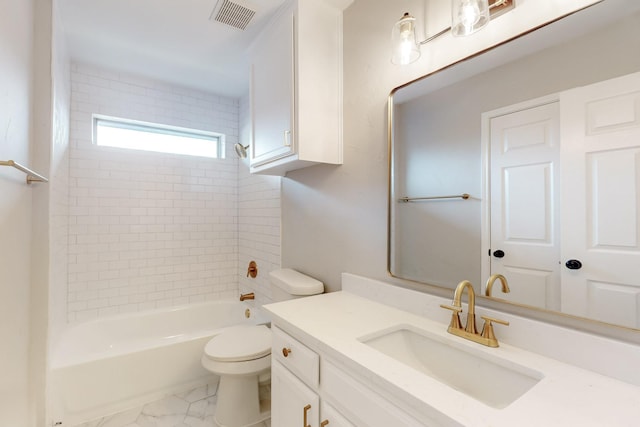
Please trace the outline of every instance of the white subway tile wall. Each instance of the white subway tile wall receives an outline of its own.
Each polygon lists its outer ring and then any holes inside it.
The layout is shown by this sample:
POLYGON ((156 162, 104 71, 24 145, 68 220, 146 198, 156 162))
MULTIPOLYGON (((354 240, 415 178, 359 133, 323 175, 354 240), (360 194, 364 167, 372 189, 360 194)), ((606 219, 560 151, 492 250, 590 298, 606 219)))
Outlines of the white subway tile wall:
MULTIPOLYGON (((281 178, 277 176, 250 174, 248 158, 239 163, 238 171, 239 193, 239 285, 241 293, 252 292, 256 293, 256 304, 264 304, 272 302, 268 272, 281 267, 280 248, 281 243, 280 222, 281 215, 280 206, 280 192, 281 178), (256 278, 247 277, 247 270, 250 260, 255 260, 258 266, 258 274, 256 278)), ((240 99, 240 140, 245 146, 249 144, 250 138, 250 113, 249 100, 248 96, 240 99)))
POLYGON ((52 56, 53 84, 53 140, 51 158, 50 183, 50 245, 49 324, 49 341, 50 345, 57 342, 67 322, 67 316, 68 249, 69 213, 69 133, 71 95, 70 66, 63 41, 63 35, 55 33, 54 42, 54 49, 57 54, 52 56))
POLYGON ((137 311, 213 299, 236 297, 238 293, 238 164, 232 145, 239 140, 239 103, 238 99, 219 96, 81 64, 71 64, 71 125, 69 186, 69 211, 68 322, 75 322, 130 311, 137 311), (216 132, 226 134, 226 159, 210 159, 100 147, 92 145, 92 117, 93 113, 216 132))

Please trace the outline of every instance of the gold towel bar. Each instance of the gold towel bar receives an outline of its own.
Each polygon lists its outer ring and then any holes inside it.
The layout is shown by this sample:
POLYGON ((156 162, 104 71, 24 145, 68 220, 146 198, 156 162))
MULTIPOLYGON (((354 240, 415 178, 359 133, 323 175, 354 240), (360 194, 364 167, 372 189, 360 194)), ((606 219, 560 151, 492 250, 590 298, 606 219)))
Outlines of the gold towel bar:
POLYGON ((7 161, 0 161, 0 166, 8 166, 13 167, 27 174, 26 180, 27 184, 31 184, 33 182, 48 182, 47 178, 14 161, 12 159, 7 161))
POLYGON ((403 197, 398 199, 399 202, 407 202, 423 200, 449 199, 460 198, 466 200, 470 198, 470 195, 466 193, 462 193, 464 194, 458 195, 439 196, 425 197, 416 197, 412 198, 408 197, 403 197))

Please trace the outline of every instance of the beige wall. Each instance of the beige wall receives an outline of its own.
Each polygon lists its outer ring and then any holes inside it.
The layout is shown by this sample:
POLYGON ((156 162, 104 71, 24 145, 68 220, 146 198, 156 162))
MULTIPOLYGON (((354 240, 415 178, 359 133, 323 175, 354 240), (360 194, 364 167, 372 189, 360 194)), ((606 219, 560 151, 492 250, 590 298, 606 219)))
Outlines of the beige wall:
MULTIPOLYGON (((46 425, 46 388, 47 354, 50 250, 49 245, 49 206, 51 183, 30 185, 32 201, 31 212, 31 245, 30 254, 31 290, 29 314, 30 324, 29 337, 29 426, 39 426, 46 425)), ((52 79, 51 64, 52 42, 52 0, 36 0, 34 14, 33 83, 34 92, 32 118, 33 137, 31 143, 29 165, 38 172, 50 178, 52 135, 52 79)))
MULTIPOLYGON (((2 239, 0 247, 0 356, 0 426, 26 426, 28 418, 28 378, 30 307, 30 252, 32 193, 24 182, 25 175, 13 169, 2 167, 0 173, 0 232, 2 239)), ((12 159, 28 165, 32 129, 31 125, 33 98, 32 67, 34 5, 32 1, 11 0, 2 2, 2 12, 0 16, 0 103, 0 160, 12 159)))
MULTIPOLYGON (((48 280, 48 212, 49 190, 48 184, 26 185, 25 174, 12 168, 2 167, 0 173, 0 233, 2 237, 0 247, 0 358, 0 426, 45 426, 45 411, 48 280)), ((49 175, 51 138, 51 0, 32 1, 20 0, 2 1, 2 13, 0 17, 0 144, 0 160, 15 160, 45 175, 49 175)))
POLYGON ((386 266, 387 173, 386 104, 389 93, 395 87, 547 21, 593 2, 585 0, 558 0, 521 1, 515 10, 491 23, 490 27, 470 38, 455 39, 448 34, 424 46, 420 60, 406 67, 393 66, 390 62, 390 33, 392 25, 407 10, 420 19, 424 2, 415 0, 392 2, 384 0, 356 0, 344 13, 344 164, 340 166, 315 166, 290 173, 282 182, 282 266, 295 268, 324 281, 328 290, 334 291, 340 289, 340 273, 349 272, 379 279, 387 279, 386 266))

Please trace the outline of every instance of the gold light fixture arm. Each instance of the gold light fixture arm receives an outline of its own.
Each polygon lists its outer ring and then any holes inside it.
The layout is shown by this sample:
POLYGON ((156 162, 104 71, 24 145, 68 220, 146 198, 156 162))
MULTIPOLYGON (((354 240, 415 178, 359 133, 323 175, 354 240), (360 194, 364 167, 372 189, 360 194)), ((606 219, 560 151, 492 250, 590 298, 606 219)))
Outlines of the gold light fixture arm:
MULTIPOLYGON (((493 17, 500 13, 504 12, 513 7, 514 7, 513 0, 497 0, 490 4, 489 3, 489 8, 490 16, 493 17)), ((427 43, 451 31, 452 27, 450 26, 441 31, 429 37, 424 40, 419 42, 418 44, 422 45, 427 43)))

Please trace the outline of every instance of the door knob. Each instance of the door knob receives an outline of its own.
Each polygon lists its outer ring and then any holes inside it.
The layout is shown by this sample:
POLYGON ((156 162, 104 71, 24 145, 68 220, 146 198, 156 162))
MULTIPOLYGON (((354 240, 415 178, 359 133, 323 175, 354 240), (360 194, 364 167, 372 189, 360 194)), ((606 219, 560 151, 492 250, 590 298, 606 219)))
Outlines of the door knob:
POLYGON ((571 259, 565 263, 565 265, 568 269, 577 270, 581 268, 582 267, 582 263, 579 260, 571 259))
POLYGON ((505 255, 504 251, 500 250, 495 250, 497 251, 493 251, 493 256, 497 258, 503 258, 505 255))

